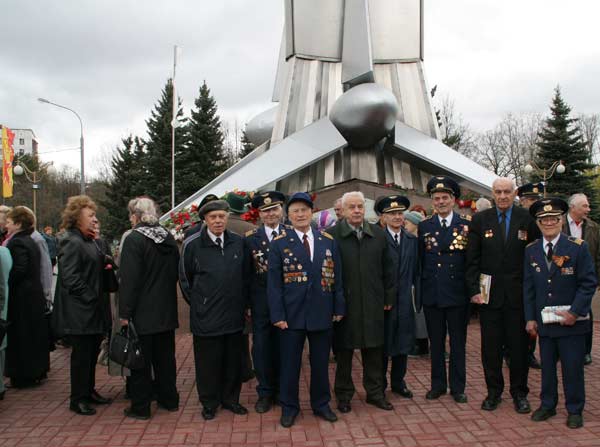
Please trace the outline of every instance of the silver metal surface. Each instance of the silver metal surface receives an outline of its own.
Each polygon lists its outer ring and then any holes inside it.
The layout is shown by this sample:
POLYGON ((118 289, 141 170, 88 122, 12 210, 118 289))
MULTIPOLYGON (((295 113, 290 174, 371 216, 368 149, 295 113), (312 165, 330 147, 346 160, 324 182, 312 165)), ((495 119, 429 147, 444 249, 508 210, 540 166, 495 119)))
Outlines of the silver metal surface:
POLYGON ((413 60, 421 59, 421 0, 369 0, 369 14, 374 63, 413 60))
POLYGON ((246 135, 249 141, 256 146, 260 145, 271 139, 274 124, 277 111, 279 106, 275 106, 257 115, 248 122, 245 129, 246 135))
POLYGON ((394 126, 398 109, 398 104, 392 92, 377 84, 368 83, 359 85, 345 92, 336 102, 331 110, 330 119, 351 146, 359 148, 366 148, 372 146, 390 133, 394 126))
POLYGON ((342 68, 342 83, 352 86, 367 82, 374 82, 371 42, 371 35, 369 21, 368 0, 346 0, 345 5, 343 33, 342 68))

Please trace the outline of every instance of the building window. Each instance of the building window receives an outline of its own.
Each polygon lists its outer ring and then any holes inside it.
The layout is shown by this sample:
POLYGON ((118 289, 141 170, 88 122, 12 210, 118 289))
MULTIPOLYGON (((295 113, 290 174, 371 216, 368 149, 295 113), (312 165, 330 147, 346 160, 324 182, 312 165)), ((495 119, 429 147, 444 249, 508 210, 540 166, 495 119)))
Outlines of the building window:
POLYGON ((23 156, 25 153, 24 149, 19 149, 18 154, 19 156, 23 156))
POLYGON ((19 140, 19 144, 22 145, 26 144, 25 143, 25 142, 24 138, 20 138, 19 140))

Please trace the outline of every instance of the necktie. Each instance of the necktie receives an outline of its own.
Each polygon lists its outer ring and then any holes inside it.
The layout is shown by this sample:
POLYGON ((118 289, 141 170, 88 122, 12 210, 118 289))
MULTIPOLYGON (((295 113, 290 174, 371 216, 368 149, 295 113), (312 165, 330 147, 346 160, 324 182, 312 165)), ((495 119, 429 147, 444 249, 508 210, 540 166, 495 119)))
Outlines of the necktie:
POLYGON ((447 221, 446 219, 442 219, 442 227, 443 229, 447 229, 447 221))
POLYGON ((505 212, 502 212, 500 216, 500 227, 502 235, 503 241, 506 242, 506 216, 505 212))
POLYGON ((397 247, 399 245, 399 241, 398 234, 395 234, 394 237, 395 243, 397 247))
POLYGON ((546 257, 548 262, 552 262, 553 250, 553 246, 552 242, 548 242, 547 245, 547 250, 546 257))
POLYGON ((311 256, 310 245, 309 243, 307 234, 304 234, 303 239, 303 244, 306 251, 308 255, 309 259, 310 259, 311 256))
POLYGON ((277 231, 273 230, 271 234, 271 240, 275 238, 275 236, 276 238, 278 234, 277 231))
POLYGON ((355 230, 356 234, 358 240, 361 240, 362 238, 362 227, 361 229, 360 227, 355 230))
POLYGON ((223 252, 222 241, 220 237, 217 237, 215 240, 215 242, 220 249, 223 255, 223 252))

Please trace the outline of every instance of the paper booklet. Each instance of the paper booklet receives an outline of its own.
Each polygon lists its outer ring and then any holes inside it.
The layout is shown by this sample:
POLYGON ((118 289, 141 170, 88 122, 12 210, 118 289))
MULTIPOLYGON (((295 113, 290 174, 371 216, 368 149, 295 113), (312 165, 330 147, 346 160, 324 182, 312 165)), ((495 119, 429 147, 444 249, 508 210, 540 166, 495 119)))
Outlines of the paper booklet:
MULTIPOLYGON (((542 309, 541 313, 542 319, 543 324, 548 324, 559 323, 563 321, 564 317, 557 315, 555 311, 567 311, 572 307, 569 305, 559 305, 557 306, 546 306, 542 309)), ((577 321, 582 321, 591 319, 589 313, 585 316, 578 316, 577 321)))
POLYGON ((483 304, 488 304, 489 302, 492 276, 490 275, 481 273, 479 278, 480 292, 481 296, 483 299, 483 304))

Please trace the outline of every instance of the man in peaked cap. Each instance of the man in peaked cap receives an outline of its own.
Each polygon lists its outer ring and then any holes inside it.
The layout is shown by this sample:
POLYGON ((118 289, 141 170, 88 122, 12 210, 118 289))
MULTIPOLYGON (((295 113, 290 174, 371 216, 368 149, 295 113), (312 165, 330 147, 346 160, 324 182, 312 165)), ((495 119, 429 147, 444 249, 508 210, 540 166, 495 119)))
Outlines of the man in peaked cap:
POLYGON ((346 311, 342 288, 341 262, 336 242, 326 232, 318 232, 311 227, 313 203, 308 193, 294 193, 288 201, 286 209, 293 228, 274 238, 271 244, 268 260, 267 294, 271 321, 280 331, 281 358, 280 399, 282 410, 280 422, 283 427, 291 427, 300 410, 298 386, 304 345, 308 337, 310 349, 309 353, 311 366, 310 395, 311 408, 316 416, 333 423, 338 419, 330 407, 328 367, 333 322, 341 320, 346 311))
POLYGON ((430 341, 431 365, 431 387, 425 396, 429 400, 434 400, 447 393, 448 384, 453 398, 458 403, 467 403, 467 397, 465 393, 466 379, 465 348, 469 301, 464 281, 465 269, 465 254, 469 229, 469 220, 453 212, 455 201, 460 195, 460 188, 454 179, 444 176, 435 176, 427 183, 427 191, 431 196, 435 214, 419 223, 419 250, 422 268, 421 283, 421 293, 428 334, 430 341), (450 354, 449 371, 447 374, 444 352, 447 332, 450 340, 450 354))
POLYGON ((567 202, 556 198, 548 198, 537 201, 530 207, 529 212, 536 220, 543 237, 526 246, 523 287, 524 310, 527 332, 534 336, 539 334, 542 370, 541 405, 532 415, 533 421, 544 421, 555 415, 558 400, 556 363, 560 359, 566 408, 568 412, 567 425, 570 429, 583 426, 582 413, 585 401, 584 360, 586 349, 586 335, 592 330, 589 315, 592 300, 597 284, 595 266, 585 241, 561 233, 562 217, 568 210, 567 202), (562 306, 562 309, 551 308, 555 306, 562 306))
POLYGON ((258 383, 256 388, 259 398, 255 405, 257 413, 264 413, 270 410, 273 404, 278 401, 279 389, 279 330, 271 325, 267 297, 267 282, 268 258, 271 244, 274 238, 285 233, 286 227, 281 224, 283 215, 283 206, 285 202, 285 195, 278 191, 269 191, 254 195, 252 202, 252 207, 259 210, 259 214, 262 224, 256 228, 245 233, 245 248, 248 262, 252 263, 252 273, 250 295, 251 302, 253 337, 252 355, 255 372, 258 383))
POLYGON ((545 187, 541 181, 537 183, 528 183, 521 186, 517 190, 517 195, 519 198, 520 204, 524 209, 529 209, 532 204, 536 201, 541 199, 544 197, 545 187))

